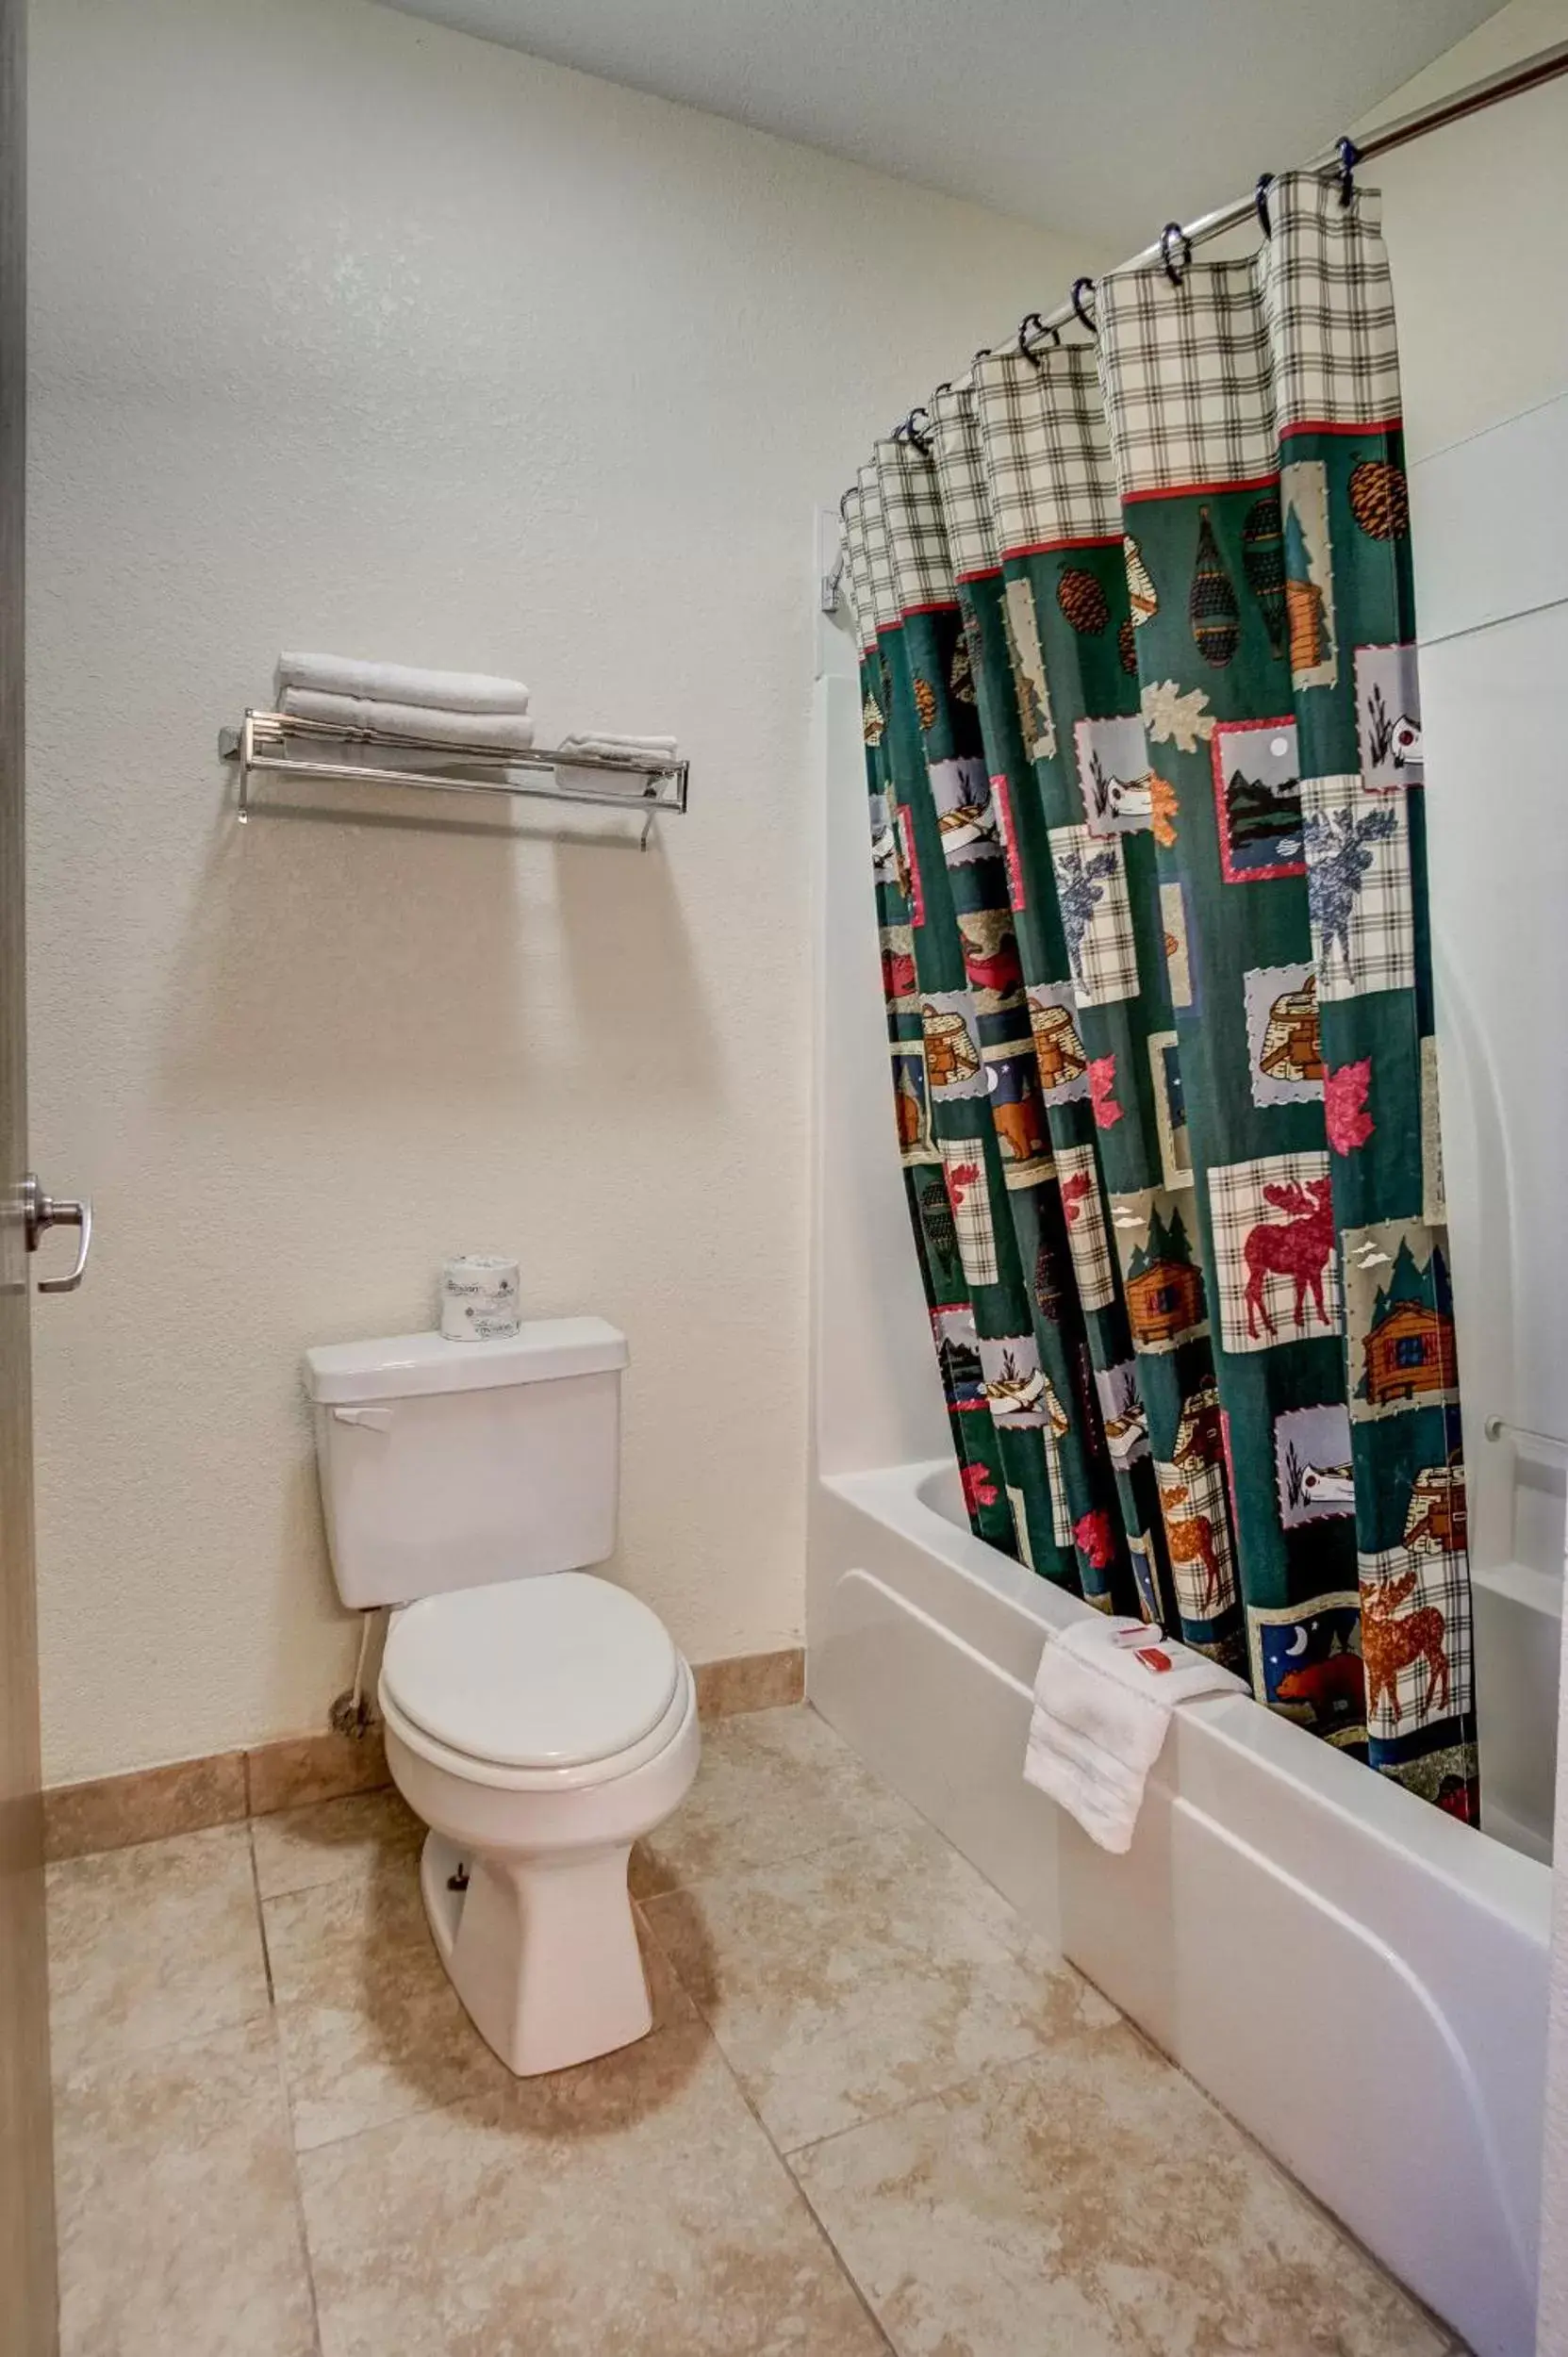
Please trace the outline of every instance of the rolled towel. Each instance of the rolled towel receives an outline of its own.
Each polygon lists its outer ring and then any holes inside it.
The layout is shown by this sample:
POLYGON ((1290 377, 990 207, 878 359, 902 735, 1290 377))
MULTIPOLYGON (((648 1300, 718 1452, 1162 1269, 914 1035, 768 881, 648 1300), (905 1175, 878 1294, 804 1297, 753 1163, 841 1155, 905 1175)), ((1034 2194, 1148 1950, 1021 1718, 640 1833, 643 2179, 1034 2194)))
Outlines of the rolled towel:
POLYGON ((523 713, 462 713, 433 707, 367 700, 289 686, 281 695, 278 707, 284 714, 335 723, 346 728, 423 737, 462 750, 530 750, 534 743, 534 723, 523 713))
POLYGON ((324 653, 285 652, 276 660, 275 689, 279 699, 289 689, 458 713, 491 713, 515 717, 528 710, 531 693, 523 683, 504 678, 352 659, 324 653))
POLYGON ((677 739, 667 735, 622 735, 601 733, 574 733, 563 738, 560 750, 565 752, 580 752, 602 758, 633 760, 646 758, 655 764, 666 764, 678 757, 677 739))
POLYGON ((1159 1627, 1096 1613, 1047 1641, 1038 1670, 1023 1773, 1026 1780, 1063 1805, 1102 1848, 1120 1854, 1130 1848, 1149 1770, 1160 1753, 1174 1709, 1185 1702, 1216 1693, 1246 1690, 1242 1680, 1211 1659, 1163 1635, 1159 1627))

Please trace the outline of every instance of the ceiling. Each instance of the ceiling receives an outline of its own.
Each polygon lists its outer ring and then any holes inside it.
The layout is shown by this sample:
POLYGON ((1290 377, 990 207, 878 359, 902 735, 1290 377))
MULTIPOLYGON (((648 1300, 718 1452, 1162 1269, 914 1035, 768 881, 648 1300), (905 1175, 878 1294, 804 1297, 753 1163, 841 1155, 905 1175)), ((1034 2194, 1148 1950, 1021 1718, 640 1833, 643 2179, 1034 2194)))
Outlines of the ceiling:
POLYGON ((1250 188, 1259 172, 1303 160, 1495 10, 1496 0, 392 0, 409 12, 1048 224, 1126 248, 1146 243, 1171 216, 1189 218, 1250 188))

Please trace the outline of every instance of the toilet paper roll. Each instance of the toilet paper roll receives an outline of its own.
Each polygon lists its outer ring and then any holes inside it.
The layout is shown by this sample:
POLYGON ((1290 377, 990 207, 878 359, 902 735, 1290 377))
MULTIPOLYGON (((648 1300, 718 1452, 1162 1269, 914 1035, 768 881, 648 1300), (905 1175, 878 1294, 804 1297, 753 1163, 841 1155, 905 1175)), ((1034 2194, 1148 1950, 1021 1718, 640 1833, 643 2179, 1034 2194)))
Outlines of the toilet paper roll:
POLYGON ((440 1331, 444 1338, 454 1340, 503 1339, 517 1334, 520 1325, 519 1263, 497 1254, 467 1254, 447 1260, 441 1273, 440 1331))

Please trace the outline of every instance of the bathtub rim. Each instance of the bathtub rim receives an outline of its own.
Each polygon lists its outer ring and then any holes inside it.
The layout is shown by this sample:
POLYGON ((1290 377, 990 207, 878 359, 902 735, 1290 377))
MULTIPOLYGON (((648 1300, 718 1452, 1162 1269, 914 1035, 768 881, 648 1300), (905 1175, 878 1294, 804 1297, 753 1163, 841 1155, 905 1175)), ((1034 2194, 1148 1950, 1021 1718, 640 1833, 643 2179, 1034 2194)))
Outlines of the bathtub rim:
MULTIPOLYGON (((1182 1739, 1182 1782, 1207 1753, 1213 1764, 1202 1784, 1223 1776, 1225 1758, 1244 1757, 1273 1783, 1309 1791, 1316 1805, 1402 1858, 1416 1856, 1427 1871, 1533 1941, 1550 1939, 1552 1868, 1423 1801, 1394 1779, 1377 1773, 1245 1695, 1229 1694, 1184 1703, 1178 1717, 1202 1739, 1197 1747, 1182 1739)), ((1009 1658, 991 1656, 992 1668, 1023 1694, 1031 1693, 1039 1652, 1048 1638, 1087 1619, 1095 1608, 1018 1563, 953 1522, 930 1501, 930 1489, 953 1470, 953 1459, 937 1458, 862 1472, 817 1475, 826 1492, 893 1527, 958 1577, 982 1606, 999 1607, 1014 1639, 1009 1658)))

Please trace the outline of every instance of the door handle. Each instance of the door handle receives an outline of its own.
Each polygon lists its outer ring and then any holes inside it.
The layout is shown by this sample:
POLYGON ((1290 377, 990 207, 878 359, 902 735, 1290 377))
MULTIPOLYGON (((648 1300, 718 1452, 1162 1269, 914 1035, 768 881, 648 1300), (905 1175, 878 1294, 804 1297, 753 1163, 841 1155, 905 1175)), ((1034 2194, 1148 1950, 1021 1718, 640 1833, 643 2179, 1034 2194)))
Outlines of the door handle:
POLYGON ((78 1248, 73 1268, 63 1277, 39 1279, 37 1290, 41 1294, 61 1294, 76 1290, 83 1280, 91 1245, 92 1208, 90 1201, 51 1197, 43 1192, 35 1175, 29 1173, 21 1183, 26 1250, 37 1251, 44 1232, 54 1226, 74 1226, 78 1231, 78 1248))

